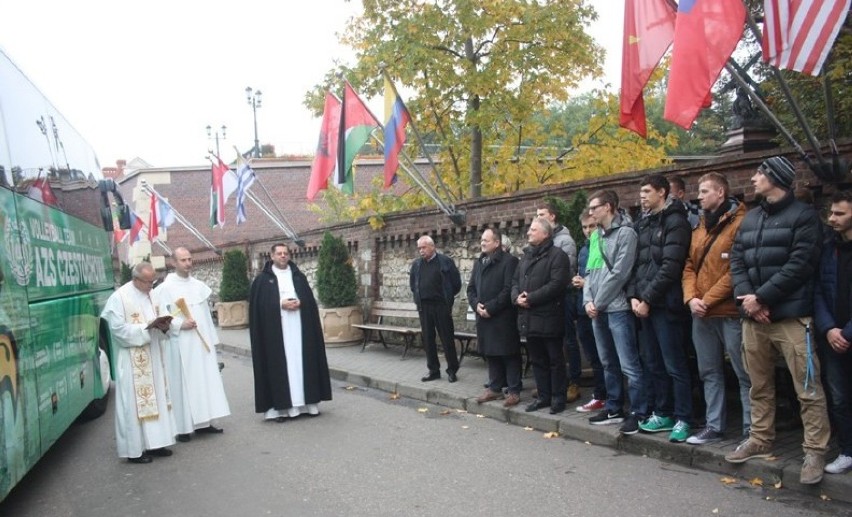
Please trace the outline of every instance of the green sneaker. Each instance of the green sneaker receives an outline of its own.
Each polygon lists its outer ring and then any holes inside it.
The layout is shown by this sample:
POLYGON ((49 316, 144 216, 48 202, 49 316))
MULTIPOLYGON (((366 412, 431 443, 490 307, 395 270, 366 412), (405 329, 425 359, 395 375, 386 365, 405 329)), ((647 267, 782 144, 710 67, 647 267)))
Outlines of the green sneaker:
POLYGON ((652 414, 649 418, 639 424, 639 428, 644 432, 653 433, 672 430, 674 428, 675 422, 673 418, 669 417, 662 417, 655 414, 652 414))
POLYGON ((683 421, 678 420, 675 424, 669 437, 670 442, 680 443, 685 442, 690 434, 691 430, 689 424, 683 421))

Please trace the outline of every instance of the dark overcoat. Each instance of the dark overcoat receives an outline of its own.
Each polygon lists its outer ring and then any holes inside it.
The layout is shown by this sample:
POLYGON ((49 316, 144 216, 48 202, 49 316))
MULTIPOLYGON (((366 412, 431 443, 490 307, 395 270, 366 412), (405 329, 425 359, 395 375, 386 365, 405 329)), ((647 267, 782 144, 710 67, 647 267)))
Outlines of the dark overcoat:
POLYGON ((520 354, 520 345, 516 319, 517 315, 511 300, 511 287, 518 259, 510 254, 498 249, 489 258, 486 264, 483 261, 485 253, 475 262, 467 289, 467 295, 470 306, 475 312, 477 304, 482 303, 489 314, 490 318, 482 318, 476 313, 476 327, 478 352, 486 356, 506 356, 520 354))
MULTIPOLYGON (((255 391, 255 411, 261 414, 271 408, 288 410, 292 406, 281 322, 279 289, 276 276, 272 271, 272 262, 268 261, 263 270, 253 281, 250 293, 249 320, 255 391)), ((305 398, 305 404, 314 404, 332 398, 329 372, 317 303, 305 276, 291 260, 288 266, 292 271, 295 290, 301 305, 299 310, 302 330, 302 357, 305 398)))
POLYGON ((519 262, 513 281, 511 298, 514 305, 519 294, 526 291, 530 308, 517 307, 518 314, 517 318, 519 333, 524 336, 563 338, 565 330, 565 317, 564 302, 566 287, 570 279, 570 259, 561 249, 554 247, 552 240, 548 240, 538 246, 530 246, 525 249, 523 258, 519 262))

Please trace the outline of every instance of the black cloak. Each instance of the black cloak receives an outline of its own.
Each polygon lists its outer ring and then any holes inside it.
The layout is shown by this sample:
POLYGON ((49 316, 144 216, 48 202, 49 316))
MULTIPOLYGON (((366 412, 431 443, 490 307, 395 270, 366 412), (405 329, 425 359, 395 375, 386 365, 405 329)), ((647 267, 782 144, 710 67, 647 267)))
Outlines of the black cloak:
MULTIPOLYGON (((272 261, 267 261, 262 271, 252 282, 250 294, 249 323, 255 387, 255 411, 260 414, 271 408, 288 410, 292 405, 281 324, 279 290, 276 276, 272 271, 272 261)), ((315 298, 304 274, 290 261, 288 267, 292 269, 293 282, 300 304, 300 317, 302 329, 302 357, 304 381, 305 404, 314 404, 332 399, 330 378, 318 308, 315 298)))

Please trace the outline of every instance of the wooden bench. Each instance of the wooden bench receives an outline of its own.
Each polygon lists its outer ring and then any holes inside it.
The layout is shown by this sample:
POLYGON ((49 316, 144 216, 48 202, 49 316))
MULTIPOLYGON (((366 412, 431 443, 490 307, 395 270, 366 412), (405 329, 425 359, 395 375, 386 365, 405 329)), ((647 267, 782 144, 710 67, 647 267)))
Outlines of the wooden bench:
POLYGON ((409 348, 414 344, 414 340, 420 335, 421 331, 419 324, 419 314, 415 303, 411 302, 377 301, 373 302, 367 322, 360 324, 351 325, 364 331, 364 339, 361 352, 363 352, 374 332, 378 334, 379 340, 385 348, 388 348, 385 339, 384 333, 392 333, 402 336, 405 346, 402 359, 406 357, 409 348), (417 322, 417 327, 383 324, 384 318, 397 318, 405 320, 413 320, 417 322))

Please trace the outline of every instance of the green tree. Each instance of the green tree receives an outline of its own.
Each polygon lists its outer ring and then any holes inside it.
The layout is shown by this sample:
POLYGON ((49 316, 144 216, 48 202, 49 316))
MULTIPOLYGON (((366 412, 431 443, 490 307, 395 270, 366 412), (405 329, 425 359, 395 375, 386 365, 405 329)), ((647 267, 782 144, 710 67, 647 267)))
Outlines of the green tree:
POLYGON ((132 279, 132 268, 127 264, 121 261, 120 266, 120 284, 123 285, 128 282, 132 279))
POLYGON ((345 244, 341 238, 334 236, 327 230, 324 234, 319 253, 317 271, 317 295, 321 304, 326 308, 344 307, 354 305, 357 299, 357 282, 353 265, 345 244))
MULTIPOLYGON (((586 0, 543 0, 536 2, 517 0, 465 0, 429 2, 421 0, 363 0, 363 15, 356 18, 342 40, 356 51, 357 65, 347 73, 349 78, 366 95, 378 94, 381 86, 380 67, 384 67, 404 90, 414 92, 406 99, 421 132, 440 144, 439 159, 442 177, 457 198, 477 198, 488 191, 489 177, 511 163, 506 157, 538 163, 547 151, 517 153, 517 140, 522 139, 543 142, 547 138, 532 116, 550 102, 567 100, 569 91, 590 75, 599 75, 602 50, 585 31, 586 25, 597 17, 594 10, 586 0)), ((329 85, 338 83, 335 72, 347 71, 339 65, 307 98, 307 104, 318 108, 329 85)))
POLYGON ((247 271, 247 258, 243 251, 238 249, 225 251, 222 272, 222 279, 219 293, 220 301, 225 302, 243 301, 248 299, 250 286, 247 271))

